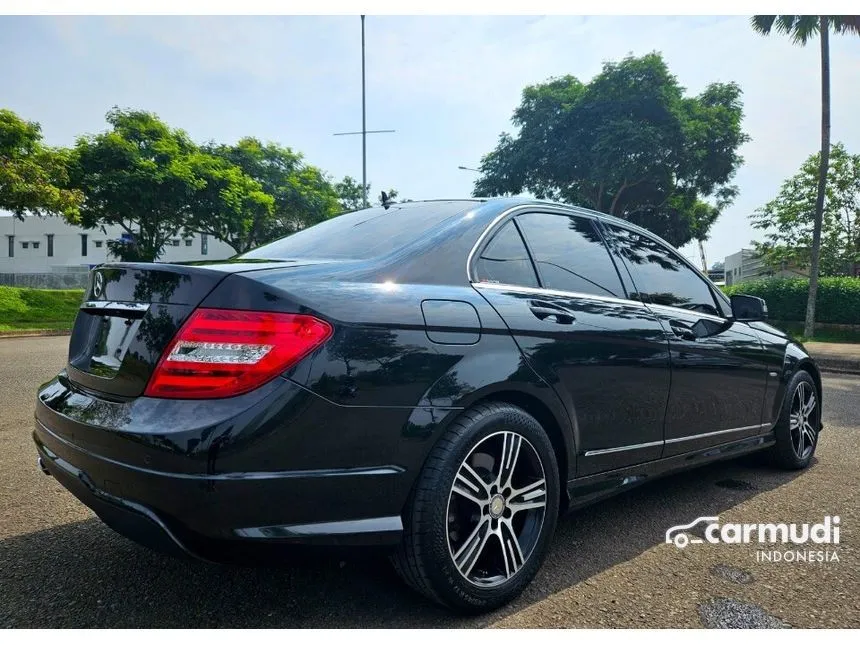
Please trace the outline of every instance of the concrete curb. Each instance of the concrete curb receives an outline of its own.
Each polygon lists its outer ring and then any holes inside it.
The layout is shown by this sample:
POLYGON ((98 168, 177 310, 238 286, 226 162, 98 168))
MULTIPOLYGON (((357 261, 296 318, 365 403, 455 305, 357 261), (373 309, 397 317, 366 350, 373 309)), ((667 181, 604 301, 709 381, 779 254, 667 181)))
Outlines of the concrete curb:
POLYGON ((845 359, 840 357, 822 356, 818 356, 812 355, 821 370, 825 372, 860 375, 860 360, 845 359))
POLYGON ((0 331, 0 339, 9 338, 47 337, 52 336, 67 336, 71 334, 71 330, 21 330, 19 331, 0 331))

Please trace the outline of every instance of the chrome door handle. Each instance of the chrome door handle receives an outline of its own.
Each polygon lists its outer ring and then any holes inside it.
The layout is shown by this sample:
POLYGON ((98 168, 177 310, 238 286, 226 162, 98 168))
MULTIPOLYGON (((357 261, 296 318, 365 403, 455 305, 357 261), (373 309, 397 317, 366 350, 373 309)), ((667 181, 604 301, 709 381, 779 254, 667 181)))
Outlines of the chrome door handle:
POLYGON ((574 316, 566 311, 554 308, 533 305, 529 307, 531 312, 539 319, 543 320, 550 317, 554 318, 557 323, 562 324, 572 324, 574 321, 574 316))

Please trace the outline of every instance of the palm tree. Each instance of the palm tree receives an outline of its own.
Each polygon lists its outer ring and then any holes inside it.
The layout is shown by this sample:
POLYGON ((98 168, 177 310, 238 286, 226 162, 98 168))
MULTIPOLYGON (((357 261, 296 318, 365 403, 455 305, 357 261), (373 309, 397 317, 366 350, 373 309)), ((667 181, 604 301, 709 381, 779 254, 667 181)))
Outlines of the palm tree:
POLYGON ((830 81, 829 34, 831 30, 835 33, 851 33, 860 35, 860 16, 834 16, 786 15, 774 16, 756 15, 751 18, 752 28, 763 35, 769 35, 773 30, 790 36, 795 44, 804 45, 816 35, 820 35, 821 65, 821 91, 822 101, 821 124, 821 145, 820 162, 812 241, 809 292, 804 331, 804 336, 811 338, 814 334, 815 308, 818 286, 821 232, 823 219, 826 181, 829 163, 830 143, 830 81))

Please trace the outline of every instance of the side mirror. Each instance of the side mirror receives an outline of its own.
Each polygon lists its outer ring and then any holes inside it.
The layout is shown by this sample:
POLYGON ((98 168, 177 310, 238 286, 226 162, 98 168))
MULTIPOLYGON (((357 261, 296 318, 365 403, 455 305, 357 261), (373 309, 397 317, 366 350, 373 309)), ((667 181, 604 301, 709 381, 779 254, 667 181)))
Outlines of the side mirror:
POLYGON ((730 299, 733 317, 737 320, 746 322, 767 320, 768 314, 767 306, 765 300, 758 297, 746 295, 732 295, 730 299))

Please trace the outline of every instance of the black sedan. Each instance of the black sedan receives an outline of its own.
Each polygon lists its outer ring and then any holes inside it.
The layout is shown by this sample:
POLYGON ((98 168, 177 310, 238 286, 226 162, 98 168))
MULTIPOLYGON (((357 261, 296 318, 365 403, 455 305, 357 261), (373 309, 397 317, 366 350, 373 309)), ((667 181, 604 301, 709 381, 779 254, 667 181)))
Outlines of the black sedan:
POLYGON ((97 267, 75 323, 66 369, 38 391, 35 436, 40 465, 120 533, 154 548, 214 560, 232 546, 252 544, 376 545, 391 548, 394 565, 411 587, 461 612, 499 607, 520 593, 541 567, 559 514, 671 471, 761 450, 783 468, 804 468, 810 463, 821 428, 821 380, 817 366, 801 346, 767 323, 764 301, 743 295, 728 299, 669 245, 642 228, 595 212, 523 199, 412 202, 348 213, 228 261, 197 264, 110 263, 97 267))

